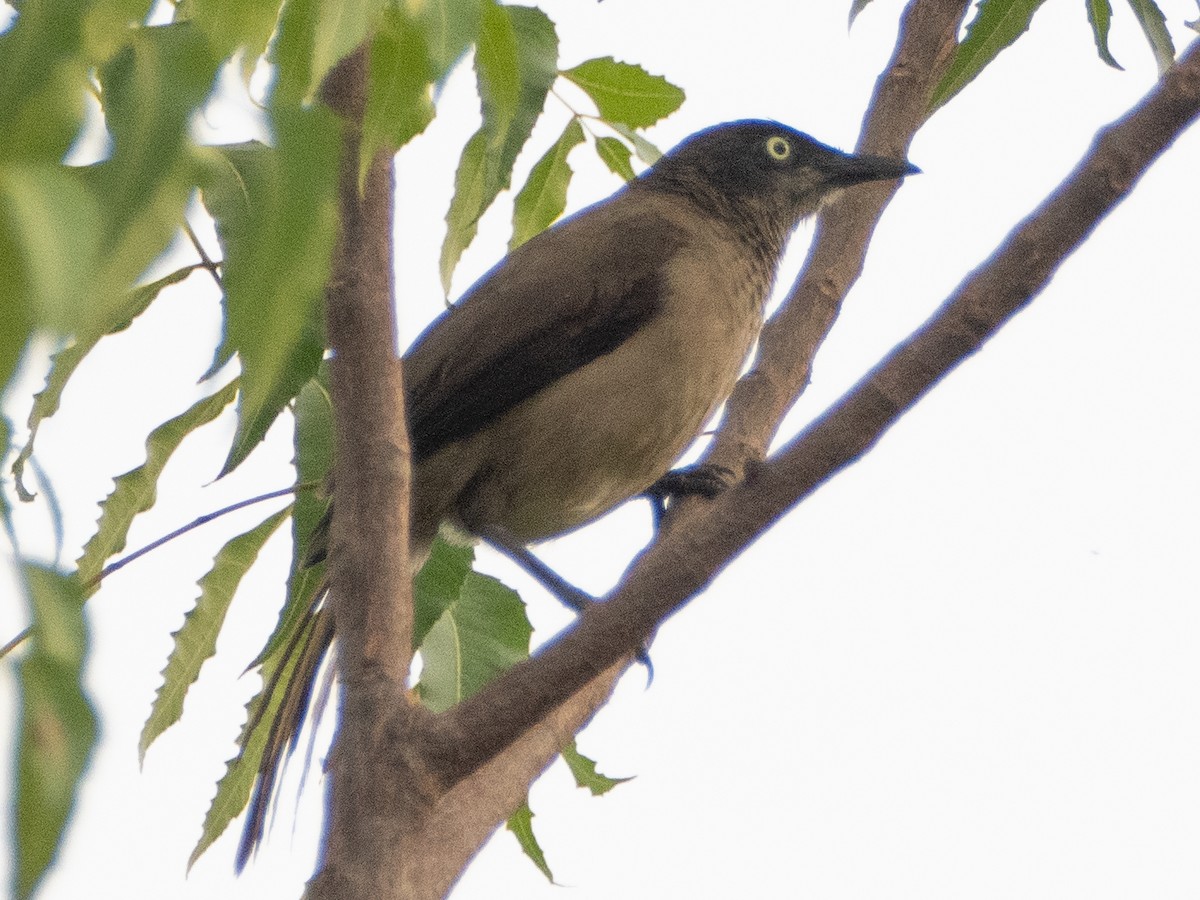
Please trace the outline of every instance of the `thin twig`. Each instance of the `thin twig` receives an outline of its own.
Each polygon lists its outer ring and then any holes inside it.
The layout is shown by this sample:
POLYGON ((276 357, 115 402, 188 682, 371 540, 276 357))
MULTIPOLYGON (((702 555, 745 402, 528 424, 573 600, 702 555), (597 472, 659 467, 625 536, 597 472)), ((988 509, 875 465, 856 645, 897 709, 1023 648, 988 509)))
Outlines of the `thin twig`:
POLYGON ((208 255, 202 244, 185 217, 182 227, 201 260, 201 266, 208 271, 216 283, 219 289, 224 290, 221 276, 219 270, 219 264, 213 261, 208 255))
MULTIPOLYGON (((317 486, 318 482, 307 482, 243 500, 202 516, 137 550, 108 565, 97 575, 85 582, 84 589, 89 590, 95 587, 105 578, 137 559, 165 544, 205 524, 225 515, 258 503, 311 489, 317 486)), ((26 628, 0 648, 0 660, 21 644, 31 635, 31 628, 26 628)))

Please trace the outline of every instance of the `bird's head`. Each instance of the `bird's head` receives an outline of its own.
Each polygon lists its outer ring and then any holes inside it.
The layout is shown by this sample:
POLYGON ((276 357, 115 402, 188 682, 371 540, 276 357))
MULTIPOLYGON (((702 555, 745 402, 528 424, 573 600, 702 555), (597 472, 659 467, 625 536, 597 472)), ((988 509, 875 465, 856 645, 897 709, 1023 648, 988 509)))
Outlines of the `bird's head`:
POLYGON ((800 219, 811 214, 841 189, 863 182, 894 179, 920 171, 907 161, 876 156, 847 154, 823 144, 794 129, 773 121, 749 120, 718 125, 692 135, 670 151, 639 179, 644 188, 684 194, 717 215, 739 219, 749 216, 769 219, 768 229, 790 231, 800 219))

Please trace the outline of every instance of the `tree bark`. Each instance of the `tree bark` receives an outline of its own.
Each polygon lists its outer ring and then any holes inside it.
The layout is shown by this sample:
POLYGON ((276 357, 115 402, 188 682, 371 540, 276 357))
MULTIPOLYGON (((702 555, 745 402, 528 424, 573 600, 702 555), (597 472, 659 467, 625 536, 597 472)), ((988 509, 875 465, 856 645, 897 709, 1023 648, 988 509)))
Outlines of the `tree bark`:
POLYGON ((412 608, 408 542, 410 460, 393 300, 391 243, 393 194, 391 154, 381 152, 372 160, 359 193, 359 133, 362 120, 367 57, 361 49, 338 65, 323 84, 323 98, 344 122, 339 179, 340 231, 326 295, 326 329, 333 355, 331 373, 336 450, 335 471, 337 498, 330 534, 329 599, 338 640, 337 662, 342 689, 338 732, 331 758, 330 805, 321 864, 308 892, 312 898, 398 898, 414 896, 393 860, 404 855, 420 830, 429 804, 419 781, 397 764, 397 752, 426 711, 408 700, 405 689, 412 658, 412 608))

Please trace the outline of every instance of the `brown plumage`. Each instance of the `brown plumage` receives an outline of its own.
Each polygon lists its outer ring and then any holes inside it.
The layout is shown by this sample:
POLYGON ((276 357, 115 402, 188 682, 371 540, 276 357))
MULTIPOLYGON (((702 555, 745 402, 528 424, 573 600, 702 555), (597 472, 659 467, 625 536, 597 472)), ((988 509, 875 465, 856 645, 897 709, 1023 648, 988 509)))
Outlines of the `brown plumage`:
MULTIPOLYGON (((524 545, 560 534, 591 521, 662 478, 729 394, 761 326, 763 309, 788 238, 797 223, 839 189, 861 182, 897 178, 916 170, 905 161, 843 154, 777 122, 745 121, 717 126, 690 137, 618 193, 539 234, 508 256, 420 336, 404 358, 407 411, 415 465, 412 505, 412 556, 419 564, 443 520, 473 533, 498 529, 524 545)), ((313 606, 295 648, 286 695, 272 729, 239 853, 240 867, 259 840, 279 764, 302 724, 318 666, 332 639, 332 627, 324 608, 313 606)))

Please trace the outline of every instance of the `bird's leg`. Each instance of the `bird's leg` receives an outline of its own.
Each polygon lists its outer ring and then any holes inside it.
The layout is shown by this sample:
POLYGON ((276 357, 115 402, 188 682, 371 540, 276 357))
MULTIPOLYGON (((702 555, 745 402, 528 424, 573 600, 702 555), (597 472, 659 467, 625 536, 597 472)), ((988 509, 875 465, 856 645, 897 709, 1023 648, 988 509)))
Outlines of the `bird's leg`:
POLYGON ((565 580, 542 561, 504 529, 496 526, 486 526, 475 530, 478 534, 527 572, 549 592, 567 607, 580 614, 589 606, 596 602, 596 598, 565 580))
MULTIPOLYGON (((591 605, 598 602, 596 598, 561 577, 504 529, 496 526, 485 526, 474 529, 478 535, 522 568, 563 604, 580 615, 591 605)), ((644 645, 636 651, 634 659, 647 668, 647 687, 653 681, 654 669, 648 654, 648 645, 644 645)))
POLYGON ((726 467, 708 463, 703 463, 669 471, 642 493, 651 503, 656 530, 661 526, 666 515, 668 501, 687 496, 699 496, 711 499, 729 487, 735 474, 726 467))

